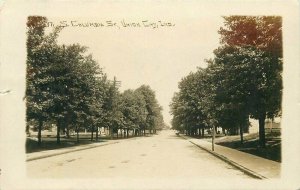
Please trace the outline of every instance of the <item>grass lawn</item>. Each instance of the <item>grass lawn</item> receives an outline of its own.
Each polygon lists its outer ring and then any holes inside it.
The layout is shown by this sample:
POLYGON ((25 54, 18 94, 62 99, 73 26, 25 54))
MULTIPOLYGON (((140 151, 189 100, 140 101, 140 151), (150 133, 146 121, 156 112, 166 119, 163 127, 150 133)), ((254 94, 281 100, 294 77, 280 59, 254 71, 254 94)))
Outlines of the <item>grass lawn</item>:
MULTIPOLYGON (((267 147, 263 148, 259 146, 259 142, 258 133, 254 133, 252 134, 245 134, 244 137, 244 142, 245 143, 241 144, 239 135, 231 136, 226 136, 220 137, 215 139, 216 144, 232 148, 248 153, 268 159, 279 162, 281 162, 281 139, 280 135, 276 134, 266 134, 266 146, 267 147)), ((211 138, 206 140, 211 141, 211 138)))
MULTIPOLYGON (((76 135, 72 135, 68 138, 61 136, 60 140, 60 144, 56 144, 56 137, 54 134, 42 135, 42 141, 41 146, 38 145, 37 140, 37 135, 35 134, 30 137, 27 137, 25 146, 26 148, 26 153, 30 153, 47 150, 51 150, 56 149, 82 145, 94 143, 104 142, 109 140, 118 140, 123 139, 125 138, 120 136, 117 138, 116 134, 115 134, 113 139, 109 136, 100 136, 99 134, 99 138, 98 141, 95 141, 96 137, 94 133, 94 141, 91 141, 91 134, 89 133, 81 133, 79 136, 79 143, 77 143, 76 135)), ((132 138, 131 134, 128 138, 132 138)))
MULTIPOLYGON (((95 142, 97 141, 90 141, 90 138, 80 138, 79 144, 78 142, 77 144, 76 137, 72 137, 68 138, 61 137, 61 141, 60 144, 57 144, 56 141, 56 137, 42 137, 42 141, 41 146, 38 146, 37 139, 35 138, 27 138, 26 141, 26 153, 38 152, 39 151, 50 150, 68 147, 84 145, 85 144, 89 144, 95 142)), ((96 142, 98 142, 105 141, 102 139, 98 139, 100 140, 96 142)))
MULTIPOLYGON (((26 140, 26 153, 38 152, 39 151, 50 150, 75 146, 81 146, 79 145, 89 144, 97 142, 97 143, 102 142, 104 142, 111 139, 110 138, 109 136, 99 136, 99 137, 98 141, 95 141, 96 137, 94 133, 94 141, 90 141, 91 135, 90 133, 81 133, 79 136, 79 143, 77 143, 76 135, 72 135, 68 138, 61 136, 60 140, 60 144, 56 144, 56 136, 53 134, 49 135, 42 135, 42 141, 41 146, 38 145, 37 140, 37 135, 32 135, 31 137, 27 137, 26 140)), ((116 139, 115 137, 114 140, 116 139)))

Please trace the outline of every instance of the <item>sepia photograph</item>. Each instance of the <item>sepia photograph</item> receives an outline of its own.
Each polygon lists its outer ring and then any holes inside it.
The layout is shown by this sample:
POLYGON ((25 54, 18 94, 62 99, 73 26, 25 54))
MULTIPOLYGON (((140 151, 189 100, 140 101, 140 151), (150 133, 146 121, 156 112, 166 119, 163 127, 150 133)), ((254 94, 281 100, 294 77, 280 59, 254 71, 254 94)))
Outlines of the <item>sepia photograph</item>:
POLYGON ((1 44, 1 95, 1 130, 0 189, 218 189, 299 189, 299 138, 299 107, 300 103, 299 88, 299 4, 293 1, 263 1, 259 3, 255 1, 199 1, 129 1, 54 1, 50 2, 23 1, 19 4, 15 1, 4 1, 0 8, 1 44))

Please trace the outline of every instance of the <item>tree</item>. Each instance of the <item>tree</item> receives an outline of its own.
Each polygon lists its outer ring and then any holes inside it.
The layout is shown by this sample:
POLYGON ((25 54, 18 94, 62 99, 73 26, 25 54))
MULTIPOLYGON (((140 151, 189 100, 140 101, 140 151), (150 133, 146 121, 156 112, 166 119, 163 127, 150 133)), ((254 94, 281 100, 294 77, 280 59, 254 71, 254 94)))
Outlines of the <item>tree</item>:
POLYGON ((103 122, 104 125, 108 128, 109 128, 110 134, 112 139, 113 137, 114 132, 118 132, 118 129, 122 127, 123 125, 123 116, 120 107, 121 98, 119 90, 119 84, 120 82, 116 80, 116 77, 114 77, 114 80, 107 83, 105 88, 106 88, 105 98, 104 101, 103 108, 105 116, 103 122))
MULTIPOLYGON (((99 119, 103 115, 103 111, 102 107, 105 95, 105 83, 106 79, 101 69, 91 55, 85 56, 87 48, 78 44, 68 45, 57 45, 57 38, 61 28, 55 28, 54 31, 47 35, 45 34, 44 29, 46 25, 47 19, 43 17, 29 17, 27 24, 28 29, 27 50, 27 84, 26 89, 27 111, 27 120, 37 121, 39 130, 38 137, 39 145, 41 141, 41 133, 43 122, 55 122, 57 126, 57 143, 60 143, 60 130, 65 130, 68 137, 69 129, 74 125, 78 135, 79 127, 78 122, 82 124, 88 124, 92 131, 92 141, 95 126, 99 124, 99 119)), ((96 140, 98 137, 98 132, 96 127, 96 140)))
POLYGON ((57 28, 51 33, 49 35, 45 35, 45 29, 47 21, 46 17, 34 16, 29 16, 27 23, 27 55, 26 82, 26 104, 27 108, 26 113, 27 122, 33 121, 38 123, 38 144, 41 145, 41 133, 44 122, 48 120, 50 116, 47 111, 52 104, 51 99, 51 95, 48 90, 47 84, 52 80, 47 74, 49 68, 50 62, 47 60, 54 54, 58 51, 55 41, 59 29, 57 28))
POLYGON ((95 84, 96 76, 99 72, 99 68, 96 62, 92 58, 91 56, 83 56, 86 50, 86 48, 79 45, 64 46, 59 46, 59 51, 52 54, 52 59, 47 59, 50 63, 48 75, 51 79, 47 85, 47 89, 51 96, 51 101, 52 103, 48 111, 52 118, 52 120, 56 122, 57 128, 57 143, 60 143, 60 134, 61 130, 69 130, 69 125, 71 124, 72 118, 76 113, 75 111, 83 112, 85 122, 91 124, 93 123, 93 115, 96 111, 94 107, 95 105, 95 84), (81 107, 81 110, 76 109, 81 107))
POLYGON ((171 121, 172 127, 174 129, 179 131, 184 132, 184 129, 185 130, 183 121, 184 119, 184 112, 182 102, 180 100, 179 93, 177 92, 175 92, 173 96, 172 100, 169 106, 170 106, 170 114, 174 116, 173 117, 171 121))
POLYGON ((207 84, 206 85, 208 74, 207 76, 206 70, 199 68, 197 72, 191 73, 180 81, 178 85, 179 89, 179 93, 175 93, 171 104, 170 105, 171 109, 171 113, 173 116, 172 125, 176 128, 181 131, 186 129, 187 134, 194 135, 198 133, 204 135, 204 129, 209 126, 207 117, 209 112, 205 109, 208 105, 208 97, 211 97, 206 88, 207 84))
POLYGON ((150 86, 143 85, 136 89, 136 91, 142 95, 144 99, 146 104, 145 109, 146 107, 145 112, 147 112, 146 121, 146 122, 144 125, 142 122, 141 127, 141 128, 144 132, 144 136, 145 135, 145 131, 146 129, 150 130, 150 133, 152 133, 152 131, 156 129, 157 125, 156 125, 157 123, 155 122, 157 117, 159 117, 160 112, 161 114, 162 107, 159 105, 155 95, 155 93, 150 87, 150 86))
POLYGON ((147 106, 146 108, 147 103, 144 97, 144 95, 140 90, 136 89, 135 91, 134 89, 134 97, 136 101, 136 113, 137 115, 136 120, 136 124, 135 135, 138 134, 140 135, 142 130, 147 124, 147 119, 148 113, 147 106))
POLYGON ((145 103, 141 96, 136 91, 132 90, 126 90, 122 93, 121 98, 121 112, 123 113, 124 125, 124 131, 126 128, 127 132, 127 138, 128 136, 129 130, 139 129, 140 124, 145 121, 146 117, 144 112, 145 108, 145 103))
POLYGON ((38 126, 38 143, 41 144, 41 133, 44 123, 56 124, 57 128, 57 143, 60 144, 60 134, 62 130, 66 132, 66 136, 69 137, 69 130, 74 129, 77 134, 77 142, 79 142, 79 129, 85 128, 91 131, 91 141, 94 141, 94 132, 96 132, 96 140, 98 140, 98 127, 103 126, 110 128, 110 132, 111 136, 120 129, 124 131, 127 130, 127 137, 130 129, 142 128, 145 135, 145 129, 154 130, 163 123, 161 108, 157 102, 154 91, 148 86, 143 86, 136 90, 132 91, 128 90, 121 94, 118 89, 120 82, 115 80, 109 81, 98 64, 91 55, 86 55, 87 48, 78 44, 66 45, 59 45, 57 42, 58 35, 62 28, 56 28, 48 34, 44 34, 47 21, 46 17, 39 17, 35 16, 28 18, 27 27, 28 27, 27 50, 27 71, 26 82, 27 124, 32 123, 38 126))
MULTIPOLYGON (((227 17, 224 17, 225 23, 224 27, 220 28, 219 32, 221 35, 221 44, 226 47, 242 48, 252 55, 253 59, 251 59, 252 73, 253 79, 251 82, 252 87, 251 88, 249 97, 250 107, 250 116, 259 120, 259 132, 260 144, 263 148, 265 145, 265 137, 264 124, 265 118, 273 118, 280 113, 281 105, 282 83, 282 79, 281 75, 282 69, 282 22, 281 17, 271 16, 254 17, 248 16, 231 16, 227 17)), ((241 62, 248 60, 244 59, 241 62)))
POLYGON ((216 104, 220 107, 218 116, 219 124, 227 126, 231 125, 230 129, 238 128, 240 129, 241 143, 243 143, 243 135, 244 129, 247 124, 249 115, 251 110, 251 104, 253 100, 251 100, 252 91, 253 87, 253 82, 258 76, 253 67, 254 67, 253 61, 256 61, 260 59, 257 53, 253 53, 253 49, 249 48, 237 48, 226 46, 215 50, 215 56, 214 63, 217 68, 215 75, 217 81, 214 83, 218 84, 218 89, 216 99, 216 104))

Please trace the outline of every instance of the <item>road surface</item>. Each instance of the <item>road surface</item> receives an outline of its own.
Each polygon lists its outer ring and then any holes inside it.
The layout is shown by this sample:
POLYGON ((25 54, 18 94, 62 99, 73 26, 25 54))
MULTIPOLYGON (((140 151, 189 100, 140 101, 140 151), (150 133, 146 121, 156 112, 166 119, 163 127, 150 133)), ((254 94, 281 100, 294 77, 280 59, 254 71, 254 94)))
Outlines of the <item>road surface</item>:
POLYGON ((177 137, 173 131, 162 131, 160 134, 149 137, 140 137, 123 140, 119 143, 65 154, 47 158, 27 162, 27 174, 29 177, 48 178, 90 178, 133 177, 162 177, 166 178, 175 177, 180 177, 189 178, 189 177, 212 178, 251 178, 242 172, 236 169, 230 165, 206 152, 180 137, 177 137))

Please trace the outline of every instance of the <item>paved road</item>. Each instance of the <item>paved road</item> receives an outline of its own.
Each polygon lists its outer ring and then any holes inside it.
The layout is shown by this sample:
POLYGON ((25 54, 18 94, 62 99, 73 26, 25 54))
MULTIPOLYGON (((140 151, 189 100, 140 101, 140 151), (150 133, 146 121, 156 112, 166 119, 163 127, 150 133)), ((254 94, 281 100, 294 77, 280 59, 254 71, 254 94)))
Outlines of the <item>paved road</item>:
POLYGON ((245 174, 197 147, 186 140, 176 136, 173 131, 164 131, 159 134, 151 137, 143 137, 124 140, 119 143, 61 155, 28 162, 27 167, 28 176, 33 177, 61 178, 78 177, 82 178, 99 177, 103 178, 120 177, 182 177, 187 178, 191 177, 210 178, 216 177, 229 178, 251 178, 245 174))

